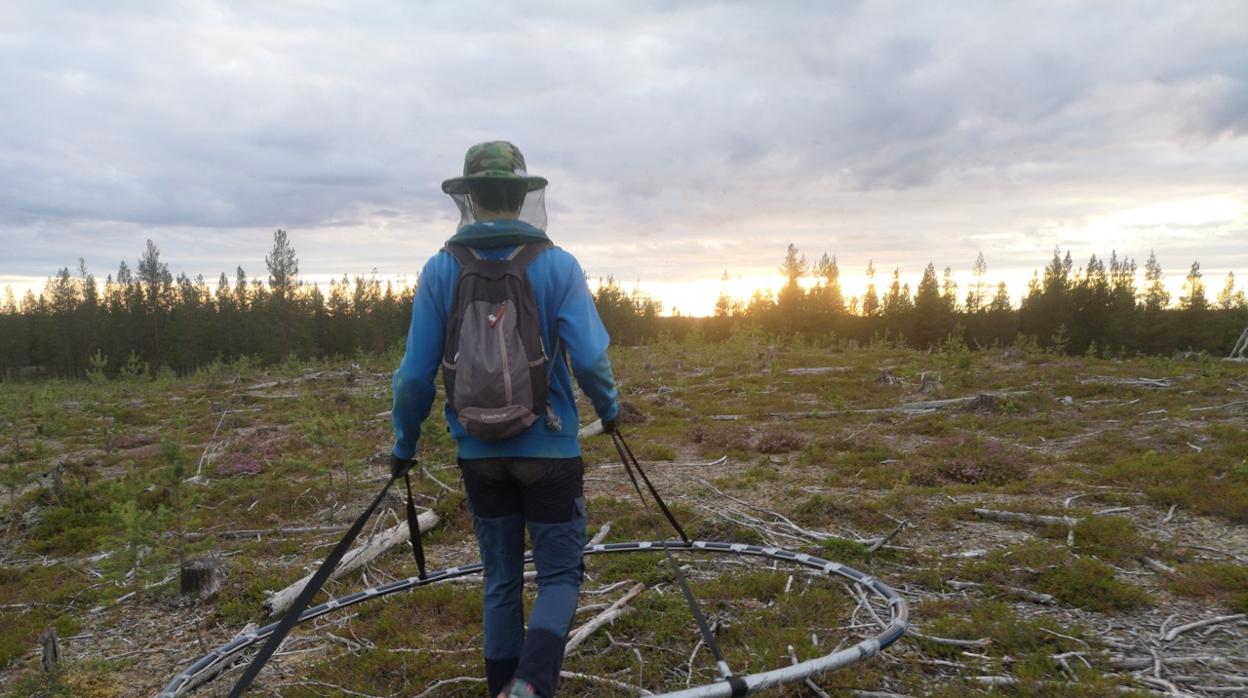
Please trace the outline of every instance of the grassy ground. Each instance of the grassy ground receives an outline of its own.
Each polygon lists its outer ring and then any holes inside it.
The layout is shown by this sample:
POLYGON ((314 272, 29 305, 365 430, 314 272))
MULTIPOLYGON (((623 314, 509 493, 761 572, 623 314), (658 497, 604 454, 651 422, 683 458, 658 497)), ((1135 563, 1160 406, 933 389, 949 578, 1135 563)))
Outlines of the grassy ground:
MULTIPOLYGON (((1248 611, 1248 369, 1208 358, 1115 360, 1055 357, 1025 350, 918 352, 886 346, 783 345, 744 334, 720 345, 693 341, 614 350, 613 358, 633 423, 625 427, 637 454, 695 537, 776 544, 837 559, 884 579, 907 597, 920 637, 908 637, 880 658, 816 680, 832 696, 875 690, 915 696, 1007 695, 1098 696, 1129 688, 1217 696, 1209 688, 1243 687, 1248 668, 1248 622, 1230 621, 1163 639, 1166 630, 1200 619, 1248 611), (976 508, 1069 517, 1070 525, 1002 523, 982 517, 976 508), (902 406, 982 394, 996 399, 901 410, 902 406), (903 520, 907 526, 875 554, 860 542, 895 532, 903 520), (878 382, 885 367, 901 383, 878 382)), ((0 690, 16 695, 149 696, 182 667, 263 617, 260 603, 326 554, 338 533, 272 533, 240 538, 218 536, 227 530, 346 526, 384 481, 390 440, 388 375, 397 356, 320 366, 213 366, 192 377, 0 385, 0 628, 0 690), (178 559, 205 556, 225 559, 229 576, 215 600, 193 603, 177 598, 178 559), (62 637, 62 663, 51 676, 39 670, 38 637, 50 627, 62 637)), ((477 584, 455 584, 392 596, 332 615, 296 633, 256 685, 265 695, 417 695, 437 681, 479 675, 481 593, 477 584)), ((815 656, 874 633, 871 617, 845 585, 780 565, 775 569, 724 557, 682 556, 734 669, 757 672, 815 656)), ((649 585, 624 616, 569 656, 564 669, 662 692, 711 681, 714 670, 661 557, 644 554, 588 558, 587 593, 628 581, 649 585)), ((610 521, 610 540, 650 539, 656 534, 602 437, 585 442, 591 530, 610 521)), ((426 545, 435 569, 477 559, 463 499, 426 480, 418 485, 420 502, 444 515, 426 545)), ((337 595, 414 573, 402 547, 328 589, 337 595)), ((457 491, 454 448, 436 417, 427 424, 421 460, 457 491)), ((564 696, 630 695, 581 679, 568 679, 564 696)), ((427 695, 480 695, 480 683, 445 683, 427 695)), ((583 605, 610 603, 629 585, 583 597, 583 605)), ((223 696, 237 669, 199 694, 223 696)), ((788 687, 773 695, 813 695, 807 687, 788 687)))

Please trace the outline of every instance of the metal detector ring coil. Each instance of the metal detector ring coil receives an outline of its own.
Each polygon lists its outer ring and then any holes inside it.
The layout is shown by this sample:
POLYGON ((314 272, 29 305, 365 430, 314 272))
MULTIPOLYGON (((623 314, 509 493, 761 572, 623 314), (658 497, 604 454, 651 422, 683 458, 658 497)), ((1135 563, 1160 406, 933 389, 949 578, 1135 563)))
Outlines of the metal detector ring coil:
MULTIPOLYGON (((801 681, 809 677, 848 666, 875 655, 895 642, 905 633, 909 622, 909 605, 895 590, 876 578, 844 565, 807 554, 774 547, 730 542, 665 540, 593 544, 585 547, 584 554, 644 552, 662 549, 751 556, 793 563, 831 575, 837 575, 866 588, 886 602, 890 613, 887 626, 877 635, 834 653, 781 668, 741 676, 751 692, 801 681)), ((225 669, 246 650, 269 636, 279 623, 275 622, 237 637, 200 658, 169 681, 156 698, 176 698, 211 680, 225 669)), ((416 576, 356 592, 306 609, 298 618, 301 623, 360 602, 390 594, 481 572, 482 564, 477 562, 430 572, 424 580, 416 576)), ((659 695, 655 698, 729 698, 733 691, 727 680, 713 683, 659 695)), ((531 553, 526 553, 525 562, 532 563, 531 553)))

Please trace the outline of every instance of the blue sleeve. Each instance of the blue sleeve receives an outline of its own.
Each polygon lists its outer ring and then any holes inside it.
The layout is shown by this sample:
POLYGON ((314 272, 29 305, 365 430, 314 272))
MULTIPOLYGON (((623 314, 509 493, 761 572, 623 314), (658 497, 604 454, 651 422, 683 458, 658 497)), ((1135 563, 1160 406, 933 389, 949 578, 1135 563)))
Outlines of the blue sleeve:
POLYGON ((437 255, 426 264, 419 277, 404 356, 393 377, 393 401, 392 414, 395 437, 394 454, 401 458, 413 458, 422 423, 428 417, 436 393, 435 378, 442 358, 447 307, 447 288, 441 271, 446 271, 446 265, 437 263, 441 255, 437 255))
POLYGON ((558 313, 558 335, 570 358, 572 371, 578 383, 591 402, 599 418, 605 420, 614 419, 618 414, 618 395, 607 351, 610 338, 598 314, 581 268, 573 257, 566 283, 566 291, 558 313))

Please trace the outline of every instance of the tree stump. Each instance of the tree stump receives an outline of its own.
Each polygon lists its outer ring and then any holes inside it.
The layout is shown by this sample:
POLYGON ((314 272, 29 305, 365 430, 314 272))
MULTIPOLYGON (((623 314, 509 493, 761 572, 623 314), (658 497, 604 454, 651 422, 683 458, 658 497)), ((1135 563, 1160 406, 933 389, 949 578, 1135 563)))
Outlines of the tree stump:
POLYGON ((980 393, 963 408, 963 412, 981 414, 991 414, 997 412, 997 399, 995 395, 980 393))
POLYGON ((921 384, 918 392, 927 395, 939 394, 943 387, 941 383, 940 374, 937 372, 921 372, 921 384))
POLYGON ((45 672, 50 673, 55 671, 60 659, 59 638, 55 628, 50 628, 41 635, 42 655, 42 667, 45 672))
POLYGON ((619 413, 616 421, 622 424, 643 424, 649 421, 649 417, 631 401, 627 401, 621 400, 619 404, 619 413))
POLYGON ((183 563, 180 572, 180 593, 183 597, 194 596, 199 600, 207 600, 215 596, 219 591, 225 576, 226 566, 223 560, 213 558, 192 559, 183 563))
POLYGON ((883 368, 876 380, 877 383, 888 385, 895 385, 900 384, 901 381, 892 373, 891 368, 883 368))

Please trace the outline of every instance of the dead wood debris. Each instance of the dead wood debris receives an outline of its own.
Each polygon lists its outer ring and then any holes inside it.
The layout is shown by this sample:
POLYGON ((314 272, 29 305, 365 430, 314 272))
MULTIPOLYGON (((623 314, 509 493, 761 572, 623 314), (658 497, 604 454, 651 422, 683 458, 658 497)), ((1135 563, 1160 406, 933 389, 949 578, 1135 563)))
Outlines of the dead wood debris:
POLYGON ((868 547, 871 552, 877 551, 907 527, 909 522, 901 522, 888 536, 867 538, 849 538, 822 531, 801 527, 779 512, 761 507, 727 493, 701 478, 696 477, 692 479, 729 502, 720 501, 708 502, 696 498, 686 497, 695 506, 722 520, 754 530, 770 544, 779 547, 793 543, 804 544, 836 539, 855 543, 868 547), (748 510, 768 515, 771 519, 765 519, 751 514, 748 510))
POLYGON ((311 526, 307 527, 273 528, 269 529, 242 529, 213 532, 187 532, 184 537, 188 541, 197 541, 207 538, 214 537, 225 540, 242 539, 258 539, 266 537, 317 534, 329 534, 347 531, 348 526, 311 526))
POLYGON ((1077 524, 1078 520, 1072 517, 1031 514, 1019 512, 1004 511, 975 508, 972 512, 981 518, 993 521, 1043 526, 1061 526, 1072 527, 1077 524))
POLYGON ((1176 639, 1179 635, 1192 630, 1213 625, 1248 619, 1248 613, 1240 613, 1214 617, 1205 619, 1182 625, 1170 629, 1160 638, 1165 642, 1170 642, 1176 639))
MULTIPOLYGON (((811 419, 822 419, 833 418, 847 414, 870 414, 899 413, 910 416, 932 413, 946 408, 963 407, 975 404, 982 405, 991 404, 995 409, 998 399, 1029 393, 1030 391, 1023 390, 994 393, 982 393, 970 396, 934 400, 916 401, 890 407, 823 411, 777 412, 766 413, 769 418, 784 420, 811 419)), ((733 421, 747 419, 747 415, 711 415, 709 419, 723 421, 733 421)))
POLYGON ((595 632, 599 629, 615 621, 628 610, 627 604, 646 589, 646 584, 639 582, 606 609, 589 621, 571 632, 565 646, 565 656, 571 654, 595 632))
POLYGON ((1226 358, 1227 360, 1236 361, 1248 361, 1248 357, 1244 356, 1248 350, 1248 328, 1245 328, 1237 340, 1233 348, 1226 358))
MULTIPOLYGON (((374 536, 347 553, 328 579, 337 579, 363 566, 394 546, 410 541, 407 521, 401 523, 374 536)), ((262 603, 267 614, 271 616, 283 612, 292 604, 304 587, 316 572, 311 572, 297 582, 275 593, 262 603)), ((440 521, 436 512, 428 511, 419 515, 417 521, 421 533, 427 532, 440 521)))
MULTIPOLYGON (((1021 598, 1031 602, 1043 605, 1052 605, 1056 604, 1056 600, 1052 595, 1033 591, 1024 588, 1006 585, 1000 585, 999 588, 1021 598)), ((947 583, 950 587, 957 590, 970 589, 979 589, 986 586, 980 583, 966 581, 950 580, 947 583)))
POLYGON ((1082 384, 1099 384, 1118 385, 1159 389, 1171 387, 1171 378, 1154 378, 1132 377, 1108 376, 1098 375, 1094 376, 1079 377, 1078 382, 1082 384))
POLYGON ((791 375, 819 375, 849 372, 853 368, 846 366, 823 366, 821 367, 801 367, 786 369, 785 373, 791 375))

